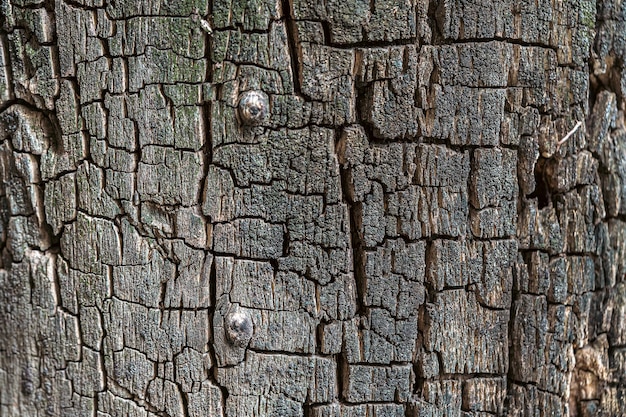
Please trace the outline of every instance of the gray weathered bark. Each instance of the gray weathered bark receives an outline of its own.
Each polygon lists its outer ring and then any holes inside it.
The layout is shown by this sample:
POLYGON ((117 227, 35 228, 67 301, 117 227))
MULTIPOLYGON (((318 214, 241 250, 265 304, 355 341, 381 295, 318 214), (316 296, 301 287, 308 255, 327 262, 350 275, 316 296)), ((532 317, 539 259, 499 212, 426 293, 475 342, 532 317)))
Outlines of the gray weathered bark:
POLYGON ((310 416, 614 416, 626 414, 626 64, 626 4, 618 0, 494 0, 234 0, 0 0, 0 416, 310 416), (247 113, 237 110, 243 92, 259 92, 246 98, 247 113), (565 142, 557 143, 581 122, 565 142))

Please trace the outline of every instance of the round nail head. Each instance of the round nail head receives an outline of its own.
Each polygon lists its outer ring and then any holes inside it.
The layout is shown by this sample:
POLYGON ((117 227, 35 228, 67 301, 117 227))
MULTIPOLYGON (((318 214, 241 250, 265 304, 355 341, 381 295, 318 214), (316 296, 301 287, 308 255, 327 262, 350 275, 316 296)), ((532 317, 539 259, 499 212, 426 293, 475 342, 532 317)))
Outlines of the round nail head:
POLYGON ((264 120, 267 115, 269 108, 269 102, 266 94, 258 91, 247 91, 241 95, 239 102, 239 115, 242 122, 247 125, 258 125, 264 120))
POLYGON ((231 344, 240 347, 246 347, 253 334, 253 324, 249 316, 243 312, 237 311, 238 312, 230 313, 226 318, 226 335, 231 344))

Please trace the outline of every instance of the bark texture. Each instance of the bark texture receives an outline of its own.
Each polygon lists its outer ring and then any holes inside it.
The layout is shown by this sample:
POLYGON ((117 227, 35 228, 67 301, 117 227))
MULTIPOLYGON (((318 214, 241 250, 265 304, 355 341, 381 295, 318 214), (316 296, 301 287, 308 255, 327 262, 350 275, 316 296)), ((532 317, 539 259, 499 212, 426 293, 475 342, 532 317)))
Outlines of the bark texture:
POLYGON ((0 416, 261 417, 617 416, 626 414, 626 77, 626 2, 614 0, 205 0, 0 0, 0 416), (243 102, 261 105, 238 112, 241 94, 250 91, 261 93, 243 102), (579 121, 583 123, 563 144, 558 143, 579 121))

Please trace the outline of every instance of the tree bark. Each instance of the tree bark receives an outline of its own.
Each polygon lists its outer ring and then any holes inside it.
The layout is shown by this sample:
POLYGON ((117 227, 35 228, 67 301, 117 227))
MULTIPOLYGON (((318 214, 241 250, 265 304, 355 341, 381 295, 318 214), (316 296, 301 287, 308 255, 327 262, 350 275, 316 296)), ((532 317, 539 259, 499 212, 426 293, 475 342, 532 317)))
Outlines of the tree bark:
POLYGON ((0 0, 0 416, 338 417, 533 416, 626 416, 626 130, 624 123, 626 88, 626 7, 618 0, 527 1, 445 0, 240 0, 0 0))

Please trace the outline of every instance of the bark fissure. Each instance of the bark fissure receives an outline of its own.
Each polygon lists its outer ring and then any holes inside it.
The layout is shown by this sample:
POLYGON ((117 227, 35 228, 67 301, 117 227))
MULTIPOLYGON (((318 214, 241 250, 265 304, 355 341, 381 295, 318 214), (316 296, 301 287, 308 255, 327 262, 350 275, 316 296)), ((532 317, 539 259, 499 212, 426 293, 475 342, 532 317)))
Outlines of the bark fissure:
POLYGON ((516 5, 505 2, 358 1, 248 0, 38 2, 5 0, 0 23, 0 328, 0 415, 250 416, 317 417, 360 416, 537 415, 623 415, 626 293, 626 187, 622 29, 626 16, 614 0, 516 5), (240 100, 252 91, 257 101, 240 100))

